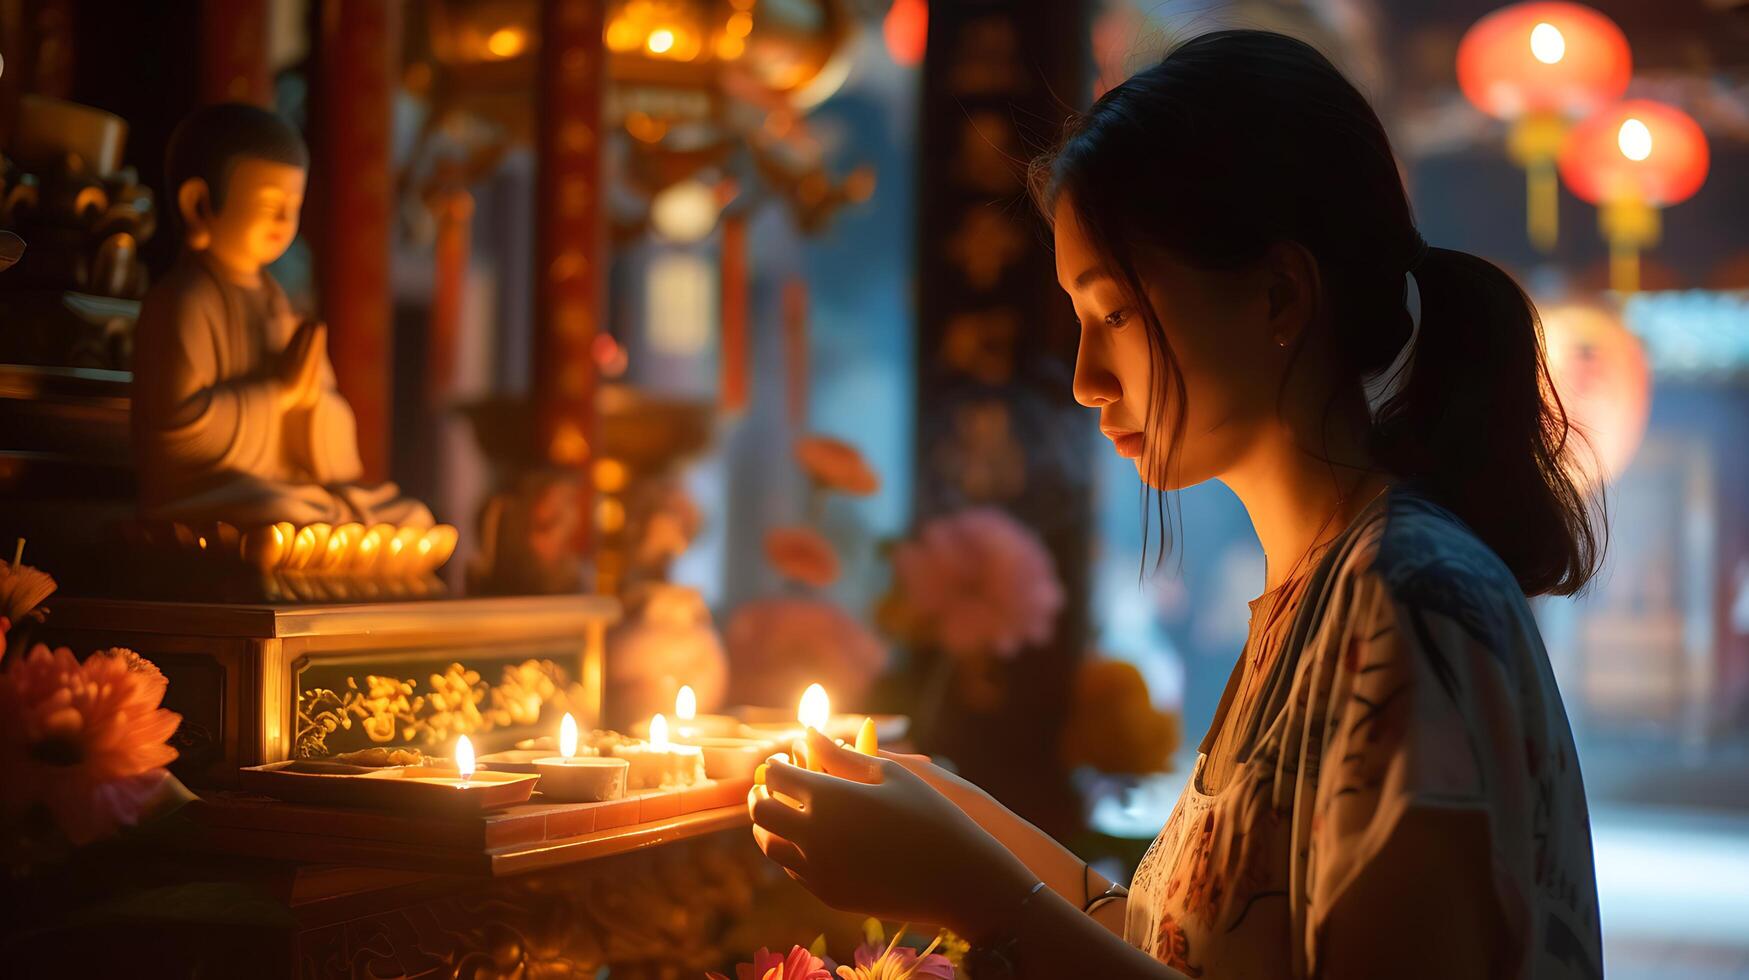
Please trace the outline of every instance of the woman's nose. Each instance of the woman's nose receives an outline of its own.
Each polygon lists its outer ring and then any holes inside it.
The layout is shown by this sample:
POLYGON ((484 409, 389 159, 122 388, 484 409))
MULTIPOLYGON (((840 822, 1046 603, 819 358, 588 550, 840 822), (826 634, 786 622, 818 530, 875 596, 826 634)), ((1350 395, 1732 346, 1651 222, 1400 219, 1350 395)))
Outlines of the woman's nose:
POLYGON ((1078 348, 1072 387, 1075 400, 1084 407, 1099 408, 1116 402, 1121 395, 1121 387, 1115 375, 1107 369, 1096 347, 1089 343, 1085 332, 1078 348))

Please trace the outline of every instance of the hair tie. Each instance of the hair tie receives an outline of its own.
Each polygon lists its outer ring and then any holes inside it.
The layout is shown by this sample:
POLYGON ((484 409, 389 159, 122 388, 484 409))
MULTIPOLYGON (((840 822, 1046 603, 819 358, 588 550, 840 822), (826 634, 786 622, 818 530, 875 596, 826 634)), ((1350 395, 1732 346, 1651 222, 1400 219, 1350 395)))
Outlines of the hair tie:
POLYGON ((1414 238, 1414 245, 1407 266, 1407 271, 1413 273, 1422 265, 1430 250, 1428 243, 1418 232, 1413 232, 1414 238))

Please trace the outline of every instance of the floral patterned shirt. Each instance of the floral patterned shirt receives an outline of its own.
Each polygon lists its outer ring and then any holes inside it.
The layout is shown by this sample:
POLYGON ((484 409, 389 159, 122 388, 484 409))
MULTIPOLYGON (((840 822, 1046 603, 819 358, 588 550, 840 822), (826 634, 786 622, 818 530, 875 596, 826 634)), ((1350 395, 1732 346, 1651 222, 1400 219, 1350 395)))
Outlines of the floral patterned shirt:
MULTIPOLYGON (((1588 814, 1571 733, 1536 624, 1511 572, 1454 515, 1411 490, 1396 487, 1375 501, 1327 551, 1307 579, 1285 590, 1290 607, 1255 624, 1183 795, 1134 875, 1126 917, 1127 940, 1190 977, 1319 977, 1328 924, 1338 916, 1362 916, 1365 930, 1439 928, 1344 896, 1365 894, 1357 885, 1384 866, 1379 857, 1394 837, 1433 815, 1463 811, 1487 817, 1470 867, 1491 868, 1492 889, 1477 896, 1508 932, 1495 946, 1508 961, 1496 975, 1527 978, 1601 978, 1601 944, 1588 814), (1211 784, 1208 751, 1218 740, 1233 756, 1229 775, 1211 784), (1258 645, 1273 648, 1255 672, 1245 669, 1258 645)), ((1396 963, 1402 977, 1423 975, 1417 963, 1396 963)))

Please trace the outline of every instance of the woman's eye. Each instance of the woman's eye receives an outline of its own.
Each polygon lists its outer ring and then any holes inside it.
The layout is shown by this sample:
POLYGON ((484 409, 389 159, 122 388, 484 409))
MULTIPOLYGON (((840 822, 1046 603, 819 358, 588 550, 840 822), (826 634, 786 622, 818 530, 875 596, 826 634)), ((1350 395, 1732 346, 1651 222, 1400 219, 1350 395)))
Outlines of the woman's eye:
POLYGON ((1127 310, 1117 310, 1105 316, 1104 321, 1107 325, 1115 327, 1120 327, 1126 324, 1129 318, 1129 314, 1127 310))

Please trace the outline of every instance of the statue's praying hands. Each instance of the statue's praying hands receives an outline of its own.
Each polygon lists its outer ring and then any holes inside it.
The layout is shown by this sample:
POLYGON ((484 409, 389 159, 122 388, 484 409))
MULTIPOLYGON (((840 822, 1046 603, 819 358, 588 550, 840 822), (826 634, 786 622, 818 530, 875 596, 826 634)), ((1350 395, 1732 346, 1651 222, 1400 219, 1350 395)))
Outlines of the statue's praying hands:
POLYGON ((280 404, 285 411, 313 408, 321 396, 321 369, 326 360, 326 325, 317 321, 307 320, 301 324, 277 359, 278 377, 280 385, 280 404))

